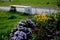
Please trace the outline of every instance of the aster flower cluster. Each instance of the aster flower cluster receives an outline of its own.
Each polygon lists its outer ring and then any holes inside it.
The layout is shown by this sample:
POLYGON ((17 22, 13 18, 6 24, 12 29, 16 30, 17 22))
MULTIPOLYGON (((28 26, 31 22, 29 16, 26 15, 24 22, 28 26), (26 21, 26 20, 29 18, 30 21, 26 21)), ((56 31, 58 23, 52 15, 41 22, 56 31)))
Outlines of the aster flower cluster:
POLYGON ((35 23, 33 22, 29 19, 30 20, 26 20, 19 22, 17 26, 12 30, 8 39, 9 40, 32 40, 32 30, 34 29, 33 26, 35 26, 35 23))

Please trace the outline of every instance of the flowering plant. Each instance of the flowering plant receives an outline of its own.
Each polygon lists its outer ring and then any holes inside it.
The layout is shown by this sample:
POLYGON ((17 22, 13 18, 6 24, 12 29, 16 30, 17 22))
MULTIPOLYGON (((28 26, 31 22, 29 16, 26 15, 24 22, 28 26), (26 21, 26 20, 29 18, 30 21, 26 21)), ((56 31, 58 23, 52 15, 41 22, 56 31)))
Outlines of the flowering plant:
POLYGON ((48 22, 49 17, 46 16, 41 14, 38 14, 33 16, 33 20, 35 21, 37 25, 47 25, 47 20, 48 22))
MULTIPOLYGON (((36 24, 38 29, 38 33, 36 34, 37 35, 37 40, 42 40, 43 39, 43 40, 46 39, 47 40, 48 38, 45 38, 47 36, 47 37, 50 37, 50 36, 48 36, 50 32, 50 35, 55 35, 56 32, 59 28, 60 27, 60 13, 56 13, 57 14, 54 13, 49 15, 42 15, 42 14, 37 14, 37 15, 35 15, 32 17, 32 21, 34 21, 36 24), (51 33, 53 33, 51 34, 51 33), (54 32, 55 31, 55 32, 54 32)), ((54 37, 54 36, 51 36, 51 37, 54 37)))

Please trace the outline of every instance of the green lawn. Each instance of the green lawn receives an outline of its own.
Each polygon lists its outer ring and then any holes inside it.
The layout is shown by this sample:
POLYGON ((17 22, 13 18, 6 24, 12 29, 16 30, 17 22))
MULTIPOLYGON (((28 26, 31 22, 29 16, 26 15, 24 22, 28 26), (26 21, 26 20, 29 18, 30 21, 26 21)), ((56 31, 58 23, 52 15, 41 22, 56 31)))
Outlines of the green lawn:
POLYGON ((13 0, 10 2, 3 2, 3 4, 0 0, 0 5, 2 6, 6 5, 4 6, 9 5, 29 5, 39 7, 50 7, 57 8, 57 7, 56 3, 57 4, 56 0, 13 0), (49 2, 49 3, 48 4, 48 2, 49 2))
MULTIPOLYGON (((26 15, 23 15, 23 13, 19 13, 18 11, 17 13, 11 13, 6 11, 2 11, 0 10, 0 38, 1 38, 1 33, 3 36, 2 38, 3 38, 3 40, 4 40, 4 39, 14 27, 20 20, 23 20, 27 18, 29 18, 26 15), (13 17, 13 18, 12 17, 13 17), (12 19, 11 19, 12 18, 12 19)), ((1 40, 1 39, 0 40, 1 40)))

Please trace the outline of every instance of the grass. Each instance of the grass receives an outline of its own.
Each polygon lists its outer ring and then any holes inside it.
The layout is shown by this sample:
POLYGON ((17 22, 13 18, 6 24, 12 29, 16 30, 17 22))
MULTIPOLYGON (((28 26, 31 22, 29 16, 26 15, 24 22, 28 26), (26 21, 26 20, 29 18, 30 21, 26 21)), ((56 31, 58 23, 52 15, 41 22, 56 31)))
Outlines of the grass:
POLYGON ((0 4, 1 6, 14 5, 27 5, 37 7, 50 7, 57 8, 57 1, 55 0, 13 0, 10 2, 3 2, 3 4, 0 0, 0 4))
POLYGON ((6 40, 5 36, 6 38, 7 36, 14 27, 20 20, 25 20, 23 19, 29 18, 25 15, 22 14, 24 13, 18 13, 20 12, 14 13, 9 12, 5 11, 1 11, 0 9, 0 38, 3 38, 1 39, 0 40, 6 40), (10 18, 12 16, 16 18, 10 19, 10 18), (2 35, 4 36, 1 36, 2 35))

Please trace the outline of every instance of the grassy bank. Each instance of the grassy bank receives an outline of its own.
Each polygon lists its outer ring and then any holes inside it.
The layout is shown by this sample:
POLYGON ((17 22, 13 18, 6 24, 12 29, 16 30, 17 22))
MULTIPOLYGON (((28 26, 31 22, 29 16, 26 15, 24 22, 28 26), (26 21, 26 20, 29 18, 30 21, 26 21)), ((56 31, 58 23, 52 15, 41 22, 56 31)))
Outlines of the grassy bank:
POLYGON ((13 0, 10 2, 3 2, 3 4, 0 0, 0 5, 2 6, 6 5, 4 6, 9 5, 28 5, 32 6, 43 7, 41 6, 46 7, 50 7, 57 8, 57 7, 56 3, 57 5, 56 0, 13 0))
POLYGON ((20 12, 14 13, 9 12, 5 11, 1 11, 0 9, 0 40, 4 40, 5 40, 8 35, 10 32, 14 27, 20 20, 25 20, 23 19, 29 18, 25 15, 22 14, 24 13, 18 13, 20 12), (1 39, 1 38, 2 38, 3 39, 1 39))

